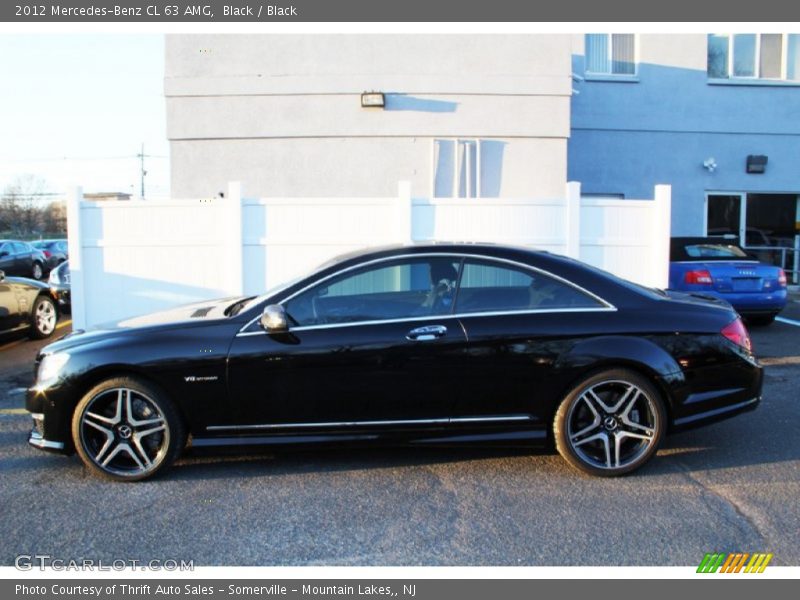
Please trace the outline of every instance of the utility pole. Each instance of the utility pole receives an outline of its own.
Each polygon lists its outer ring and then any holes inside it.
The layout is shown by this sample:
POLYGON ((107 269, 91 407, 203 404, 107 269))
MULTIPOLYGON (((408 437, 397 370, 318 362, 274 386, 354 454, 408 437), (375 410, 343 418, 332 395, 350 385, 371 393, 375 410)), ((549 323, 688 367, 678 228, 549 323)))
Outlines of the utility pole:
POLYGON ((140 194, 142 199, 146 198, 145 197, 145 184, 144 184, 146 172, 144 162, 145 157, 144 148, 144 143, 142 143, 141 148, 141 152, 137 156, 140 160, 140 169, 141 181, 140 194))

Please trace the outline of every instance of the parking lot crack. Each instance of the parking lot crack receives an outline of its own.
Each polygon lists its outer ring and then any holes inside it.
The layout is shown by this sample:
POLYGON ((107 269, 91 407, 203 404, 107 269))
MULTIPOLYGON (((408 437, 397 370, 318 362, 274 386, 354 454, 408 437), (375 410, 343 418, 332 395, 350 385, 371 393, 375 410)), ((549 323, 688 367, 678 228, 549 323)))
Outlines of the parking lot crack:
POLYGON ((770 537, 759 522, 759 516, 753 513, 748 506, 738 501, 734 498, 726 494, 725 491, 709 484, 697 476, 689 467, 678 462, 679 465, 687 478, 695 485, 700 488, 705 495, 711 496, 724 506, 727 510, 720 513, 730 521, 736 525, 741 525, 742 521, 757 535, 762 546, 765 547, 770 537))

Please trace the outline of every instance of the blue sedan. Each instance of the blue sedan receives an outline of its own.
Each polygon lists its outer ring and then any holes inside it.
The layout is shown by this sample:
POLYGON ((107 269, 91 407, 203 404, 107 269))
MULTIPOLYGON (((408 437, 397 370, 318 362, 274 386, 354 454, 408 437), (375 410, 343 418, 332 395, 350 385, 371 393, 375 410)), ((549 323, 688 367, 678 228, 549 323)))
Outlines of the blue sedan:
POLYGON ((752 324, 770 324, 787 303, 787 281, 785 272, 779 267, 760 262, 749 255, 739 246, 726 239, 702 237, 676 237, 671 240, 669 289, 692 293, 698 293, 726 300, 752 324))

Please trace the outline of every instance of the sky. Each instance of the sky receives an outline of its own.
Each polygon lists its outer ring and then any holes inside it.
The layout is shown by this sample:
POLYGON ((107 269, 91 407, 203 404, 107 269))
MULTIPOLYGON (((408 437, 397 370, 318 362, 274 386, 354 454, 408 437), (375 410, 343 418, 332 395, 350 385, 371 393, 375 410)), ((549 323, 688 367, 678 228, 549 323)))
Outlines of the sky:
POLYGON ((137 156, 144 142, 145 157, 145 197, 169 197, 169 147, 166 137, 165 105, 163 95, 164 35, 98 34, 1 34, 0 38, 0 191, 18 177, 31 174, 46 180, 48 190, 58 193, 78 184, 87 192, 125 192, 140 196, 140 163, 137 156))

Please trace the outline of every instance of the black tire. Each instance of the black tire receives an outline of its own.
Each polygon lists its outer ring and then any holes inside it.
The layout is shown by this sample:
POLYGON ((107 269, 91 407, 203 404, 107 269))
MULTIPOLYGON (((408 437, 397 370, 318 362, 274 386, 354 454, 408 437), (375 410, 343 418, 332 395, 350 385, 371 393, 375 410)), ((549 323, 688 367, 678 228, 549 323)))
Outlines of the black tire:
POLYGON ((767 315, 758 315, 746 316, 745 319, 749 325, 756 326, 767 326, 773 323, 777 315, 778 314, 771 314, 767 315))
POLYGON ((164 471, 177 459, 186 443, 186 431, 175 406, 160 388, 137 377, 117 377, 100 382, 84 395, 75 409, 72 420, 72 436, 75 448, 82 461, 93 474, 112 480, 132 482, 150 478, 164 471))
POLYGON ((58 310, 54 301, 49 296, 43 295, 38 296, 33 305, 30 316, 30 321, 29 336, 33 339, 44 339, 50 337, 55 331, 58 319, 58 310))
POLYGON ((667 415, 660 393, 649 380, 636 372, 626 369, 609 369, 591 375, 572 388, 561 403, 554 418, 553 431, 556 448, 563 458, 573 467, 590 475, 608 477, 623 475, 641 467, 656 453, 667 427, 667 415))
POLYGON ((42 263, 38 261, 34 261, 32 267, 31 275, 33 279, 37 280, 41 280, 44 275, 44 269, 42 263))

